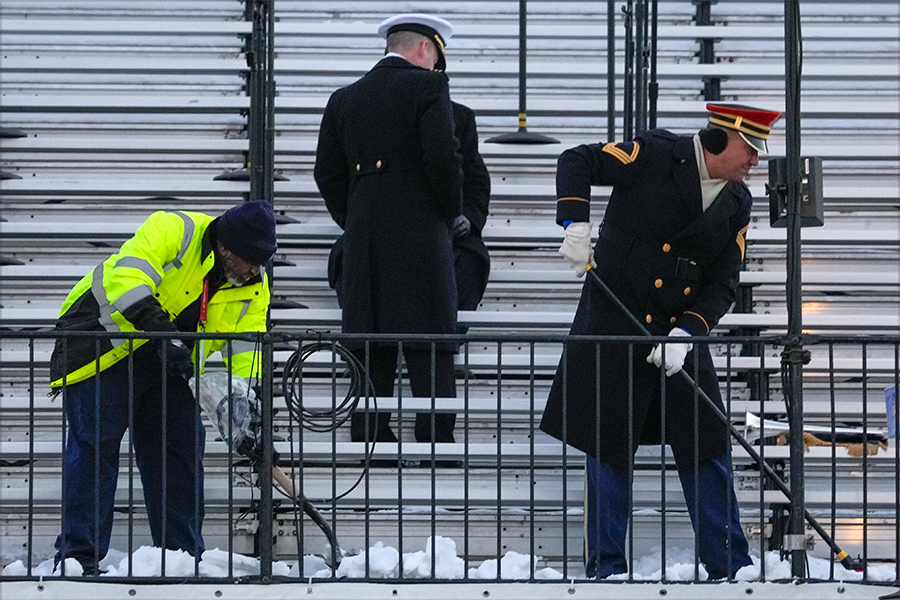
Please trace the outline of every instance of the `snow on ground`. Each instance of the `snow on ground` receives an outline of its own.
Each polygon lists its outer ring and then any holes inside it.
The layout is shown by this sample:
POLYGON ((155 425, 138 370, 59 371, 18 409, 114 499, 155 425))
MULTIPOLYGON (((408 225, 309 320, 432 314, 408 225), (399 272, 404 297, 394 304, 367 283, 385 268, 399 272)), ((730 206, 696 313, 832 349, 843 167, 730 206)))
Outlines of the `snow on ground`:
MULTIPOLYGON (((493 580, 497 578, 498 560, 489 559, 466 571, 466 561, 458 555, 455 540, 437 535, 433 551, 431 537, 423 550, 404 554, 401 577, 400 553, 394 548, 377 541, 368 551, 368 577, 373 580, 396 579, 432 579, 432 560, 435 578, 445 580, 463 579, 464 575, 473 580, 493 580)), ((259 559, 238 554, 230 554, 232 572, 229 574, 229 553, 218 549, 204 551, 198 568, 200 577, 220 578, 254 576, 260 573, 259 559)), ((541 580, 563 580, 563 574, 558 570, 541 565, 543 558, 509 551, 499 560, 500 580, 529 580, 533 566, 535 578, 541 580)), ((673 581, 691 581, 695 574, 693 550, 669 549, 666 558, 666 579, 673 581)), ((149 577, 162 575, 162 551, 158 548, 142 546, 131 555, 132 576, 149 577)), ((165 555, 165 576, 170 577, 193 577, 195 573, 194 559, 184 551, 166 550, 165 555)), ((661 580, 661 556, 659 550, 635 560, 632 577, 636 580, 648 582, 661 580)), ((770 581, 791 579, 791 565, 776 551, 765 553, 765 578, 770 581)), ((357 555, 344 557, 334 576, 338 578, 362 578, 366 576, 366 552, 357 555)), ((129 555, 112 549, 101 565, 106 577, 128 575, 129 555)), ((303 580, 332 578, 332 571, 321 557, 309 555, 303 558, 303 580)), ((809 578, 827 580, 831 578, 831 562, 823 559, 808 557, 809 578)), ((895 568, 888 566, 869 566, 867 575, 870 581, 891 582, 896 580, 895 568)), ((272 575, 301 578, 298 562, 274 561, 272 575)), ((761 575, 760 557, 753 556, 753 564, 740 570, 735 578, 740 581, 758 581, 761 575)), ((834 564, 833 580, 845 582, 861 581, 863 573, 844 569, 840 564, 834 564)), ((54 570, 53 559, 49 558, 33 568, 32 576, 47 577, 60 575, 59 569, 54 570)), ((3 577, 26 576, 28 570, 21 559, 2 568, 3 577)), ((82 571, 81 565, 73 559, 66 559, 66 576, 80 576, 82 571)), ((701 564, 698 577, 704 581, 708 575, 701 564)), ((584 574, 569 571, 568 578, 580 579, 584 574)), ((613 578, 627 580, 627 574, 613 578)))

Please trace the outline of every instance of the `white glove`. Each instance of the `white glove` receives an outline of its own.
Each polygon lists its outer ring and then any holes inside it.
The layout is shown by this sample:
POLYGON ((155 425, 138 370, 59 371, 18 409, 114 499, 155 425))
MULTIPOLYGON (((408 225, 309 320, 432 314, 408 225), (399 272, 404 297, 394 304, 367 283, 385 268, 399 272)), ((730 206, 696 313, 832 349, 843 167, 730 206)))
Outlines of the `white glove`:
MULTIPOLYGON (((692 348, 692 344, 688 343, 666 343, 665 364, 666 376, 670 376, 682 370, 687 354, 692 348)), ((661 366, 662 356, 662 344, 657 344, 647 357, 647 362, 659 367, 661 366)), ((692 337, 689 333, 683 329, 679 328, 674 328, 667 334, 671 337, 692 337)))
POLYGON ((573 222, 566 227, 564 240, 559 250, 570 266, 574 268, 578 277, 584 276, 588 269, 588 265, 595 267, 591 238, 592 225, 588 222, 573 222))

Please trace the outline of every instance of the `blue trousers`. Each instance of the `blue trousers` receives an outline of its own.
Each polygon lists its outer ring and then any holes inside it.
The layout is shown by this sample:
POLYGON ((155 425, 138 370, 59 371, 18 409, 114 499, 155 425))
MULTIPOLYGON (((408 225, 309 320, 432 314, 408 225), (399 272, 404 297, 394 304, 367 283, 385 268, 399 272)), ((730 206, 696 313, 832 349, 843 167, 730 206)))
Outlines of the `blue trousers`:
MULTIPOLYGON (((153 544, 158 547, 184 550, 197 557, 205 550, 201 532, 204 509, 202 460, 205 444, 205 433, 194 397, 187 383, 182 378, 166 378, 166 399, 162 395, 162 379, 166 375, 151 341, 134 353, 133 402, 131 435, 136 463, 140 472, 142 487, 153 544), (162 426, 165 403, 165 435, 162 426)), ((68 433, 63 462, 62 530, 56 541, 57 562, 66 557, 76 558, 86 569, 95 567, 107 554, 111 535, 120 456, 120 443, 129 424, 129 391, 128 358, 89 379, 67 386, 65 401, 68 433)))
MULTIPOLYGON (((752 564, 748 552, 748 545, 739 521, 738 505, 733 488, 733 474, 730 454, 699 463, 697 471, 679 468, 679 475, 690 517, 697 540, 697 554, 712 580, 732 576, 742 567, 752 564)), ((631 507, 629 500, 632 486, 627 473, 591 457, 587 457, 586 480, 586 497, 585 568, 587 578, 603 578, 613 574, 626 573, 628 569, 626 557, 626 533, 631 507)))

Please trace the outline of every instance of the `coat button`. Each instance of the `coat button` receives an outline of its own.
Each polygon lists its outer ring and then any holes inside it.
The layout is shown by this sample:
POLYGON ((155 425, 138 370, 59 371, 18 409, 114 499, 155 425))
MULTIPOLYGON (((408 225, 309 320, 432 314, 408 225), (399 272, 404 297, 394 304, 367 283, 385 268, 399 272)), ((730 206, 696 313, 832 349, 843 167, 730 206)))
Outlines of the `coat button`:
POLYGON ((380 169, 381 168, 383 163, 381 162, 383 161, 379 160, 376 163, 376 168, 380 169))
POLYGON ((661 279, 656 279, 654 283, 655 287, 658 289, 662 287, 663 285, 663 280, 661 279))
POLYGON ((686 287, 684 290, 684 295, 688 295, 691 293, 691 289, 690 287, 686 287))
POLYGON ((663 252, 667 252, 666 253, 670 252, 671 248, 670 244, 666 243, 664 243, 662 247, 663 252))
POLYGON ((677 318, 675 317, 671 317, 670 320, 670 324, 674 325, 677 321, 677 318))
POLYGON ((648 324, 651 323, 652 323, 652 316, 649 314, 647 314, 645 318, 645 319, 648 324))
POLYGON ((357 164, 356 167, 355 166, 357 172, 360 171, 361 167, 361 165, 359 164, 357 164))

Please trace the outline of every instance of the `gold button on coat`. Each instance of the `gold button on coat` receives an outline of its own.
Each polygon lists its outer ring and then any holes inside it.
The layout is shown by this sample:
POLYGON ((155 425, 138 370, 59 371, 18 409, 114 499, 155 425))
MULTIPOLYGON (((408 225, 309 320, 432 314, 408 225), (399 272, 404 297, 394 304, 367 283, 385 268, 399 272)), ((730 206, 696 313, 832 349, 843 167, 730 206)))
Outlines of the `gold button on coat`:
POLYGON ((684 295, 688 295, 691 293, 691 289, 690 287, 686 287, 684 290, 684 295))
POLYGON ((381 162, 383 161, 379 160, 376 163, 376 168, 380 169, 381 168, 383 163, 381 162))
POLYGON ((645 318, 645 319, 648 324, 652 322, 652 316, 649 314, 647 314, 645 318))
POLYGON ((673 325, 676 323, 677 319, 676 317, 671 317, 670 320, 670 324, 674 324, 673 325))
POLYGON ((358 163, 355 168, 356 168, 356 171, 360 171, 361 167, 360 163, 359 165, 358 163))
POLYGON ((668 253, 671 249, 671 248, 670 244, 666 243, 664 243, 662 247, 663 252, 664 252, 668 253))
POLYGON ((657 289, 662 287, 663 285, 663 280, 661 279, 656 279, 654 283, 654 284, 657 289))

